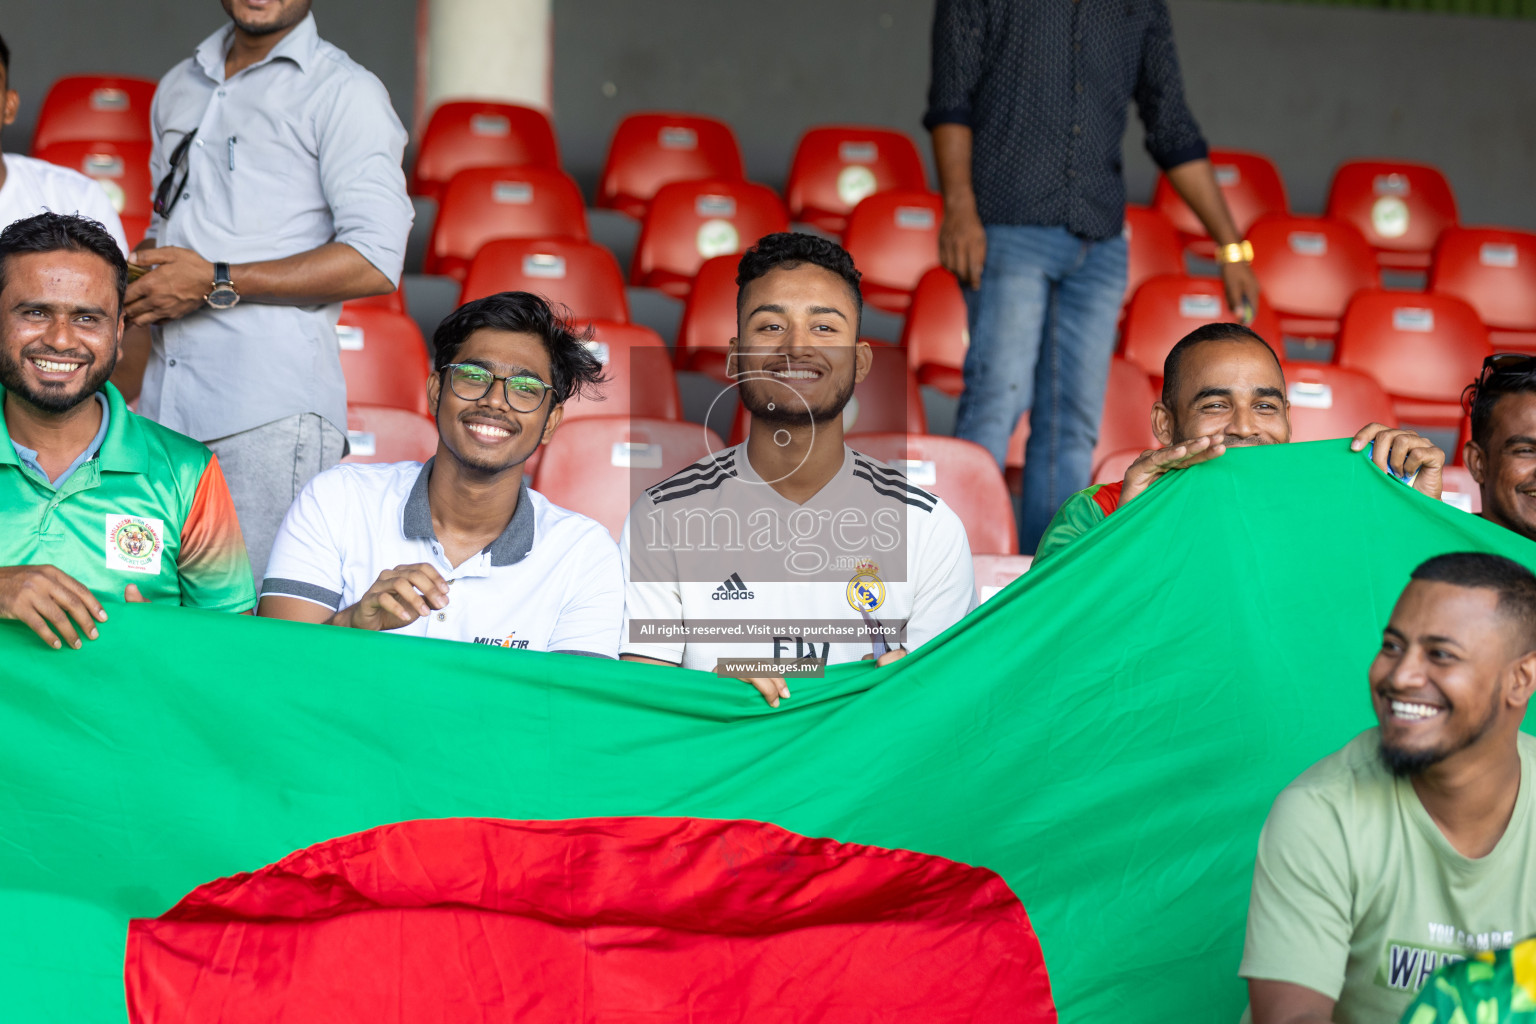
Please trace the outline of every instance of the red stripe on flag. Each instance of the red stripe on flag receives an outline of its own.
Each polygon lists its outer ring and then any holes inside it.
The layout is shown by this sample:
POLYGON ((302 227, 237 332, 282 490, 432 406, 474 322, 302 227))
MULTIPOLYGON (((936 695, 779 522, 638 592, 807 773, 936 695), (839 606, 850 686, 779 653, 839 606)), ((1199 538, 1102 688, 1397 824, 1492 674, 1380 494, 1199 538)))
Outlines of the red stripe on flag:
POLYGON ((126 977, 131 1021, 317 1024, 384 1021, 517 1021, 521 1024, 647 1021, 850 1022, 1010 1021, 1054 1024, 1056 1017, 1042 954, 1022 905, 997 874, 933 856, 813 839, 757 822, 664 818, 613 818, 547 822, 452 819, 404 822, 318 844, 261 870, 203 884, 160 918, 130 923, 126 977))

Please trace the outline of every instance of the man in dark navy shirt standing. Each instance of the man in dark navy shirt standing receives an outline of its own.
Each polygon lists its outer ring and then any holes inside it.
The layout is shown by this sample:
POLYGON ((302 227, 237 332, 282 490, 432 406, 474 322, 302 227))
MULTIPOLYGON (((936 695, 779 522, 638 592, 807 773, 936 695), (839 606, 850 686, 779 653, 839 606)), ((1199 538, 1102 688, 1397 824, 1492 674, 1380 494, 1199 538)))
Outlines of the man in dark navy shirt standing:
POLYGON ((1126 272, 1127 244, 1122 234, 1125 195, 1120 156, 1128 103, 1135 100, 1151 155, 1206 227, 1215 243, 1229 303, 1238 317, 1250 316, 1259 294, 1248 248, 1237 231, 1218 189, 1200 130, 1186 105, 1165 0, 938 0, 934 22, 932 78, 925 124, 932 134, 945 208, 939 258, 966 286, 971 345, 966 358, 956 433, 985 446, 1001 464, 1018 416, 1033 409, 1024 471, 1020 550, 1031 552, 1060 503, 1088 484, 1126 272))

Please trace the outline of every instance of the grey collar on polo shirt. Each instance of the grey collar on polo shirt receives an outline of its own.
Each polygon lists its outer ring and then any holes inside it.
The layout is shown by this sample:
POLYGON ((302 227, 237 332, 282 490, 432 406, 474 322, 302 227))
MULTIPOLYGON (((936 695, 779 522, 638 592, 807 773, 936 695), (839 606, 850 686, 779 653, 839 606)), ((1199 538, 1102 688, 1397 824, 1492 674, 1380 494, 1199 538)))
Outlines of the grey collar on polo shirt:
MULTIPOLYGON (((520 562, 531 551, 535 538, 535 515, 525 477, 520 483, 516 508, 510 521, 500 535, 484 550, 489 553, 491 567, 502 567, 520 562)), ((402 531, 405 537, 436 542, 429 500, 428 483, 435 457, 424 464, 404 504, 402 518, 402 531)))

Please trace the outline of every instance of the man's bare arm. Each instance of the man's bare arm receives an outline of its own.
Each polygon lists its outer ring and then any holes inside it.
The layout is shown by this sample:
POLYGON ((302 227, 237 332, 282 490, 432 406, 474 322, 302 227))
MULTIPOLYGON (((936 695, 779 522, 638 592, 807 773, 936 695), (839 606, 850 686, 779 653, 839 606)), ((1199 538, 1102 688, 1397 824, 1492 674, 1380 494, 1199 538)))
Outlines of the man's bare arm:
MULTIPOLYGON (((230 278, 242 301, 289 305, 318 305, 392 292, 395 284, 352 246, 339 242, 330 242, 308 251, 276 260, 231 265, 230 278)), ((213 263, 190 249, 157 246, 148 238, 133 254, 133 263, 154 268, 129 286, 125 310, 131 323, 139 325, 178 319, 200 308, 213 283, 213 263)))
MULTIPOLYGON (((1242 237, 1237 229, 1216 181, 1210 160, 1202 158, 1181 164, 1166 170, 1169 183, 1197 216, 1214 242, 1219 246, 1240 242, 1242 237)), ((1245 314, 1256 308, 1259 300, 1259 284, 1250 266, 1245 263, 1222 263, 1220 269, 1229 305, 1234 313, 1245 314)))
MULTIPOLYGON (((780 700, 789 698, 790 694, 785 678, 777 676, 764 676, 762 677, 738 677, 743 681, 753 686, 771 707, 778 707, 780 700)), ((680 667, 673 663, 647 657, 630 654, 620 654, 620 660, 644 664, 660 665, 670 667, 680 667)), ((889 663, 884 661, 879 664, 889 663)))
POLYGON ((1333 1024, 1332 1015, 1336 1004, 1334 999, 1307 987, 1291 983, 1271 980, 1248 979, 1250 1007, 1253 1024, 1333 1024))
POLYGON ((962 285, 973 289, 979 287, 987 245, 985 231, 978 214, 971 176, 973 130, 967 125, 944 123, 933 126, 932 138, 944 208, 939 240, 940 262, 958 278, 962 285))

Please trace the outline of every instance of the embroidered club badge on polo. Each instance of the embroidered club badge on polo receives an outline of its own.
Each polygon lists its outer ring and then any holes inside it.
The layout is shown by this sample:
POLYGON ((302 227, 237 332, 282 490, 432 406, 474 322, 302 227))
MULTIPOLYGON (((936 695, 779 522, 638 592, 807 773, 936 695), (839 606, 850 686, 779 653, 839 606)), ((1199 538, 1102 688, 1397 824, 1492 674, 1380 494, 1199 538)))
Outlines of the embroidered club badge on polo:
POLYGON ((127 515, 119 513, 108 513, 105 517, 105 562, 106 568, 157 575, 160 571, 163 550, 164 524, 162 519, 127 515))

